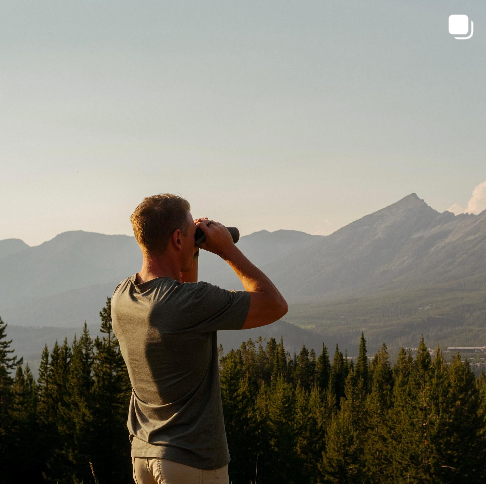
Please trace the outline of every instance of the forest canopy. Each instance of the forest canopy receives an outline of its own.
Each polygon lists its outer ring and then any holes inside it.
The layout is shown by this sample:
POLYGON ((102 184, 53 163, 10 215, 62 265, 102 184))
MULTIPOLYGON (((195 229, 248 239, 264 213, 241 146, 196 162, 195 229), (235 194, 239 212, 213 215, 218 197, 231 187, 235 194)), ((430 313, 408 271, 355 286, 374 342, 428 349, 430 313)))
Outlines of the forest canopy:
MULTIPOLYGON (((439 347, 432 356, 422 337, 416 356, 402 348, 395 363, 390 362, 386 344, 372 357, 368 357, 365 337, 362 333, 358 358, 351 359, 336 346, 332 356, 324 343, 319 355, 303 346, 299 353, 291 355, 285 350, 283 339, 249 340, 225 355, 219 346, 221 392, 231 461, 229 465, 230 482, 239 484, 262 483, 361 483, 486 482, 486 378, 483 372, 477 379, 468 362, 458 354, 448 363, 439 347)), ((93 340, 85 324, 80 338, 44 348, 37 381, 28 366, 16 357, 7 336, 7 324, 0 320, 0 482, 132 483, 130 448, 126 423, 131 387, 126 368, 111 326, 111 301, 109 297, 101 313, 101 334, 93 340)))

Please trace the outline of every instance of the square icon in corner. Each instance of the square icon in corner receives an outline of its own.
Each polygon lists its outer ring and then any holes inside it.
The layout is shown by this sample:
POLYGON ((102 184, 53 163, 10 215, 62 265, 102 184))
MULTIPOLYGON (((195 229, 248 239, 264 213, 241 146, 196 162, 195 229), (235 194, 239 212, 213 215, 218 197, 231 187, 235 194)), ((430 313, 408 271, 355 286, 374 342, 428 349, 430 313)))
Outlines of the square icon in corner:
POLYGON ((449 15, 449 33, 457 39, 468 39, 472 37, 473 33, 473 21, 470 22, 467 15, 449 15), (471 24, 469 27, 469 23, 471 24))

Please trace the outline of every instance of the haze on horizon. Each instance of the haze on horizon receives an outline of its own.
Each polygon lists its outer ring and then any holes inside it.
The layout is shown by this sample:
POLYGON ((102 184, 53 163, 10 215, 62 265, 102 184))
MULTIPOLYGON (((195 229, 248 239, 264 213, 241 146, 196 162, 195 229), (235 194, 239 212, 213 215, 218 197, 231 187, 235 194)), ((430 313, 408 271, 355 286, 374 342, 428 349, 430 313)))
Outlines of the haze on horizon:
POLYGON ((166 192, 178 193, 190 201, 194 217, 207 216, 240 228, 242 236, 260 230, 290 229, 325 235, 414 192, 436 211, 479 213, 486 208, 485 132, 486 94, 481 87, 486 77, 485 53, 486 5, 448 1, 425 4, 416 0, 325 3, 314 1, 286 5, 279 2, 227 4, 219 2, 136 2, 118 1, 71 3, 57 1, 35 2, 20 0, 1 6, 0 122, 1 162, 0 199, 3 209, 0 239, 19 238, 33 247, 68 229, 132 235, 129 216, 145 196, 166 192), (450 14, 467 14, 475 23, 474 37, 462 43, 447 33, 450 14))

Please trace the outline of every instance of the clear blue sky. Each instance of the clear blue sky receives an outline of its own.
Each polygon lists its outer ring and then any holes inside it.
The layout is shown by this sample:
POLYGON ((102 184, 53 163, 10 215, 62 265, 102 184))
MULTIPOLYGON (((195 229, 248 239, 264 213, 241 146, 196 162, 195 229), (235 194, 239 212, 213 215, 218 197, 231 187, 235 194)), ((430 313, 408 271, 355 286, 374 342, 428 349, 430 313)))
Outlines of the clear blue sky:
POLYGON ((2 208, 0 239, 20 238, 30 245, 37 245, 66 230, 78 230, 132 235, 129 216, 144 196, 167 192, 178 193, 191 201, 193 217, 208 217, 240 228, 243 235, 260 230, 294 229, 326 235, 413 192, 438 211, 467 209, 469 200, 476 211, 486 208, 486 90, 486 3, 482 1, 413 0, 327 1, 115 1, 17 0, 0 5, 0 203, 2 208), (474 36, 468 40, 456 40, 448 33, 448 16, 466 13, 474 23, 474 36))

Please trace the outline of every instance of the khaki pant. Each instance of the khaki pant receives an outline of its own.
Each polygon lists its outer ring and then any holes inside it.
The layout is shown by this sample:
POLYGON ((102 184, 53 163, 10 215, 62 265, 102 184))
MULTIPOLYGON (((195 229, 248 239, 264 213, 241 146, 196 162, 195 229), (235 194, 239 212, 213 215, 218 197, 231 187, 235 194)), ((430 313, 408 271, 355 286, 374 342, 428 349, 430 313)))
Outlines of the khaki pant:
POLYGON ((211 470, 199 469, 169 460, 157 458, 146 458, 132 457, 133 471, 134 480, 136 484, 229 484, 228 469, 228 465, 215 470, 211 470))

